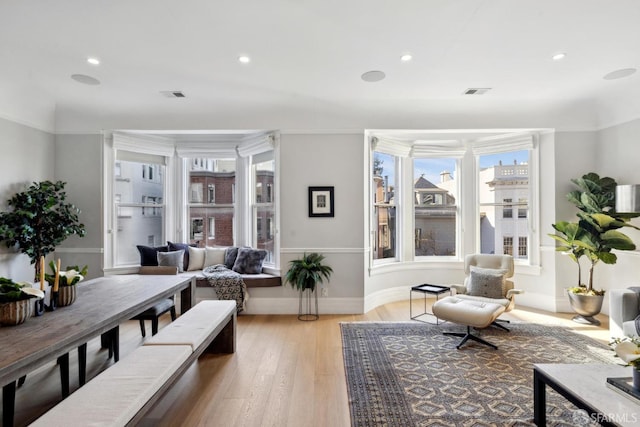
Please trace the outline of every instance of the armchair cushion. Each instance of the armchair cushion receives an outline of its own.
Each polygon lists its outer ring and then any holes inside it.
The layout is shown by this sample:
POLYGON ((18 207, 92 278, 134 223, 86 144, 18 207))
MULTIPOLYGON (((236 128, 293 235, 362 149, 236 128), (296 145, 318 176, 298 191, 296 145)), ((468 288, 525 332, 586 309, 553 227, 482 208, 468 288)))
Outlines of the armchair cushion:
POLYGON ((498 269, 490 269, 471 266, 470 273, 470 278, 467 289, 467 294, 471 296, 476 296, 499 299, 504 298, 506 293, 504 275, 506 270, 498 269))

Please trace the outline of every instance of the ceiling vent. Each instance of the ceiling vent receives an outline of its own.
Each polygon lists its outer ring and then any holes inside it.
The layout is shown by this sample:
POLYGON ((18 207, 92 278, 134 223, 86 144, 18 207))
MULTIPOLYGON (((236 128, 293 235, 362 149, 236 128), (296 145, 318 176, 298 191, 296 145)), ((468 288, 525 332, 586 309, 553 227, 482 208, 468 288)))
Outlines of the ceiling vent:
POLYGON ((171 98, 185 98, 185 95, 180 91, 160 91, 161 94, 166 97, 171 98))
POLYGON ((464 91, 464 95, 482 95, 488 92, 492 88, 468 88, 468 89, 464 91))

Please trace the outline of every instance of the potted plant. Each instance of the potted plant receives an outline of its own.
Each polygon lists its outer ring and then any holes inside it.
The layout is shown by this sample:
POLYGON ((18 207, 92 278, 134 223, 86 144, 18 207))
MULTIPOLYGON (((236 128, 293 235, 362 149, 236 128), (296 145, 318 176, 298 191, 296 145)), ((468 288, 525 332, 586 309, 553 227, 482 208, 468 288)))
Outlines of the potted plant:
MULTIPOLYGON (((77 295, 76 284, 83 280, 88 271, 88 266, 86 265, 81 268, 78 266, 67 266, 65 271, 58 271, 58 285, 57 306, 67 306, 72 304, 75 300, 77 295)), ((45 274, 45 279, 50 286, 54 286, 56 277, 57 267, 55 263, 52 260, 49 264, 52 274, 45 274)))
POLYGON ((606 264, 616 264, 617 256, 612 250, 634 250, 636 246, 627 235, 618 230, 623 227, 638 228, 628 222, 639 214, 622 214, 615 212, 615 193, 616 181, 609 177, 601 177, 594 173, 588 173, 580 178, 570 180, 579 188, 567 194, 567 199, 579 209, 577 222, 562 221, 552 225, 557 233, 549 235, 560 243, 555 250, 565 252, 578 266, 578 283, 567 290, 572 307, 578 314, 573 320, 583 323, 600 324, 593 316, 600 312, 605 291, 601 289, 595 289, 593 283, 594 267, 601 261, 606 264), (582 281, 582 272, 580 260, 583 256, 589 260, 588 281, 585 285, 582 281))
POLYGON ((317 294, 315 294, 315 314, 311 314, 311 295, 315 290, 317 284, 322 283, 325 278, 328 282, 333 271, 331 267, 323 264, 325 257, 318 253, 304 253, 302 258, 290 261, 290 267, 285 276, 285 281, 291 284, 292 287, 300 291, 298 320, 316 320, 318 317, 318 309, 317 294), (306 292, 306 312, 303 313, 303 296, 306 292))
POLYGON ((8 248, 18 245, 19 250, 30 258, 31 264, 35 264, 35 277, 37 281, 40 274, 40 258, 50 253, 69 236, 74 234, 83 237, 85 233, 84 225, 78 221, 80 210, 66 201, 65 183, 61 181, 54 182, 48 181, 42 181, 31 185, 26 191, 18 193, 9 199, 7 203, 14 210, 0 213, 0 240, 4 241, 8 248))
POLYGON ((23 322, 32 315, 34 305, 31 300, 33 298, 43 298, 45 293, 40 290, 33 288, 29 283, 15 283, 10 279, 0 277, 0 324, 8 326, 18 325, 23 322))

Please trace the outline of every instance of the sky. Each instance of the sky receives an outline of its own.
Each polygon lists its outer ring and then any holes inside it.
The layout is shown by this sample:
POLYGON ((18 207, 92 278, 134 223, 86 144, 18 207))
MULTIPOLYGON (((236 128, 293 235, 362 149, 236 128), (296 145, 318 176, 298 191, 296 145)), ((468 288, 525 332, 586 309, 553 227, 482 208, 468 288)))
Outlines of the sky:
MULTIPOLYGON (((441 159, 435 158, 429 159, 414 159, 414 180, 424 174, 424 178, 435 184, 440 183, 440 173, 444 171, 451 172, 452 178, 457 178, 457 174, 455 168, 456 163, 455 159, 445 158, 441 159)), ((528 162, 528 149, 519 151, 480 156, 480 168, 487 168, 499 164, 500 160, 504 164, 511 164, 515 161, 519 164, 523 162, 528 162)), ((376 156, 383 160, 382 166, 383 170, 382 176, 388 176, 389 181, 389 185, 394 185, 394 165, 392 156, 376 152, 376 156)))

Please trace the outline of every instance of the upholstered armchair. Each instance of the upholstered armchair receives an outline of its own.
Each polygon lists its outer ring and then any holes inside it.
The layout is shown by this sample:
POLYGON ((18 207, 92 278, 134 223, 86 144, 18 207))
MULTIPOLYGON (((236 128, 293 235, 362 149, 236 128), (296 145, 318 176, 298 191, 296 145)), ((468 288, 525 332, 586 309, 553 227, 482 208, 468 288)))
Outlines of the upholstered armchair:
POLYGON ((640 326, 640 288, 636 287, 627 289, 614 289, 609 291, 609 315, 610 335, 614 338, 616 337, 621 338, 627 336, 640 336, 640 329, 636 325, 640 326))
MULTIPOLYGON (((515 305, 515 295, 525 292, 514 288, 514 283, 509 278, 513 277, 514 271, 514 264, 513 257, 509 255, 479 254, 470 254, 465 257, 465 279, 463 285, 451 285, 452 288, 456 290, 456 296, 463 299, 496 303, 505 307, 505 312, 511 311, 515 305)), ((495 325, 505 329, 502 325, 496 324, 495 325)))

